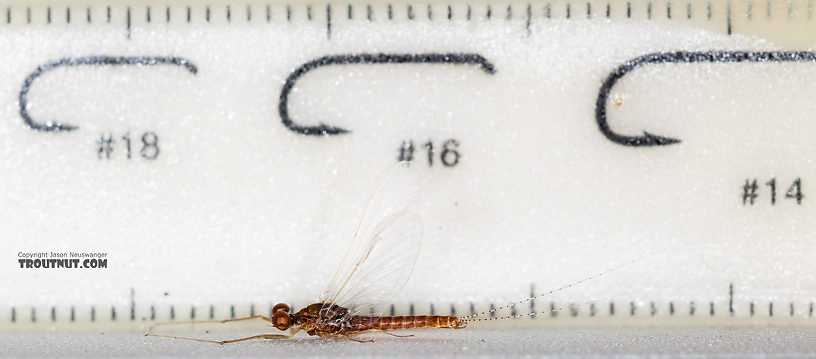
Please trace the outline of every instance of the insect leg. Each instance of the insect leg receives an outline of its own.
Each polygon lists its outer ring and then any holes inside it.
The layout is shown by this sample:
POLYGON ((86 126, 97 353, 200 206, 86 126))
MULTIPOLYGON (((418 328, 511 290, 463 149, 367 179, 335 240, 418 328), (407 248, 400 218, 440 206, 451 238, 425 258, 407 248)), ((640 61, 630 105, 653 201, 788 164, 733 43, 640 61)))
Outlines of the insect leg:
POLYGON ((371 339, 364 340, 353 338, 355 337, 345 335, 341 335, 338 337, 348 339, 356 342, 363 343, 372 343, 375 342, 371 339))
POLYGON ((410 337, 414 337, 414 335, 413 334, 405 335, 400 335, 396 334, 386 331, 382 330, 381 332, 385 334, 390 335, 395 337, 406 338, 410 337))
POLYGON ((289 335, 265 334, 257 335, 244 338, 235 339, 223 341, 219 342, 219 344, 224 344, 257 339, 288 339, 293 337, 298 330, 292 330, 289 335))
POLYGON ((249 337, 229 340, 221 341, 210 340, 194 338, 164 335, 152 334, 145 334, 145 336, 161 337, 166 338, 203 342, 219 344, 223 345, 224 344, 237 342, 256 339, 288 339, 293 337, 300 329, 292 329, 288 335, 266 334, 257 335, 249 337))
POLYGON ((272 318, 262 315, 254 315, 254 316, 222 320, 208 320, 186 321, 181 321, 163 322, 157 323, 152 326, 148 329, 148 332, 159 326, 174 324, 178 325, 183 324, 194 324, 217 323, 226 323, 231 322, 248 320, 255 319, 261 319, 269 322, 273 322, 272 318))

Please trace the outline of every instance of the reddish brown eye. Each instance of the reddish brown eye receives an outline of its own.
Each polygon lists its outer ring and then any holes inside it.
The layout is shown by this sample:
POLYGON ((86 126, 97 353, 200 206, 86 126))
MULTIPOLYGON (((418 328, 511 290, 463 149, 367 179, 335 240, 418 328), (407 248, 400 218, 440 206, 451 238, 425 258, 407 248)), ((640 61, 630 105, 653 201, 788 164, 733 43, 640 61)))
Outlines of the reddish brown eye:
POLYGON ((279 313, 277 312, 282 311, 288 313, 290 309, 290 308, 287 304, 283 303, 279 303, 274 306, 272 311, 273 313, 273 315, 279 313))
POLYGON ((285 330, 291 326, 291 320, 289 314, 284 311, 276 311, 273 317, 273 323, 276 328, 280 330, 285 330))

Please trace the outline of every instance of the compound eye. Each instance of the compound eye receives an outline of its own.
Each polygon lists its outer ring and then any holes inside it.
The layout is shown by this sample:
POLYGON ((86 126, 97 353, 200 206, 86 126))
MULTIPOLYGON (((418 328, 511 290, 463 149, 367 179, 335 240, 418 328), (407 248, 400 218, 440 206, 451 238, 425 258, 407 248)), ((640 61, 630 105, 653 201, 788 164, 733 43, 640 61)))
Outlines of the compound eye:
POLYGON ((289 328, 291 324, 291 319, 288 313, 282 310, 274 313, 273 320, 273 325, 278 329, 283 331, 289 328))
POLYGON ((290 307, 287 304, 283 303, 277 303, 273 308, 272 312, 275 314, 281 311, 288 313, 290 311, 290 307))

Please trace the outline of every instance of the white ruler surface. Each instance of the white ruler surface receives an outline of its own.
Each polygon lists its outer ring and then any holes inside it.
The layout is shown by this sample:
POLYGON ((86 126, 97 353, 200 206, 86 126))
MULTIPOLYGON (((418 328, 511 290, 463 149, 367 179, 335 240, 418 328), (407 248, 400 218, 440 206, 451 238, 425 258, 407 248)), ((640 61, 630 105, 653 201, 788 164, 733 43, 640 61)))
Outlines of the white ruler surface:
POLYGON ((269 3, 254 1, 189 4, 167 0, 142 2, 61 1, 0 4, 0 328, 7 330, 67 329, 72 330, 139 330, 156 321, 239 317, 267 313, 276 302, 307 305, 325 290, 363 212, 373 179, 392 162, 412 159, 420 175, 424 244, 411 279, 389 309, 396 314, 464 314, 496 307, 573 282, 661 248, 665 250, 597 279, 505 312, 520 314, 598 300, 578 308, 510 321, 512 326, 807 324, 814 322, 816 227, 814 217, 816 72, 813 8, 811 1, 577 1, 440 3, 364 2, 269 3), (56 265, 82 268, 41 268, 56 265))

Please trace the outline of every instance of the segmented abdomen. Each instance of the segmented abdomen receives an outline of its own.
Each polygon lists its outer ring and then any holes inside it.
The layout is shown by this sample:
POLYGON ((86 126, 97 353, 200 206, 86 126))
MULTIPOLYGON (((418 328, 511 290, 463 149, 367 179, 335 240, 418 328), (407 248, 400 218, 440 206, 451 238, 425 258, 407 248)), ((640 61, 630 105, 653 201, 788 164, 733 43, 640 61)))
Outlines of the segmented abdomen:
POLYGON ((352 326, 352 330, 358 331, 374 329, 385 330, 417 329, 426 328, 452 328, 457 329, 466 327, 465 322, 456 317, 450 316, 384 316, 380 317, 358 316, 353 316, 351 322, 352 326))

